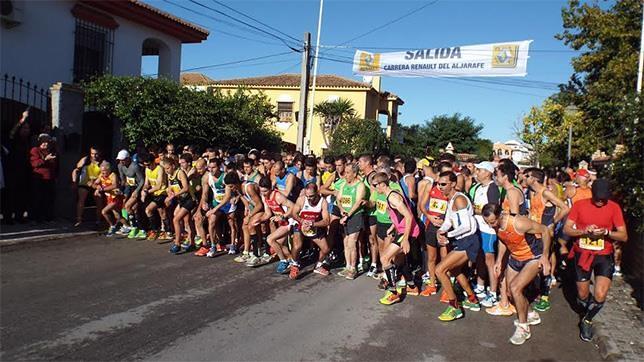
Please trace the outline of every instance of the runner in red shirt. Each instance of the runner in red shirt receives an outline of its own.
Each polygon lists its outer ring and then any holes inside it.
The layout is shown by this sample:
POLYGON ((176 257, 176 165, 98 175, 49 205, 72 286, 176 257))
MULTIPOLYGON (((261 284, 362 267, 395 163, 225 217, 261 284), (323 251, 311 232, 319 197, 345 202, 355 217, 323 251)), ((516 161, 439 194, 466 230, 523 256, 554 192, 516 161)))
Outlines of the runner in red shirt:
POLYGON ((592 341, 592 318, 602 309, 611 282, 614 269, 614 255, 613 242, 618 241, 625 242, 628 238, 625 224, 620 206, 609 199, 611 195, 608 181, 604 179, 597 179, 592 186, 592 198, 578 201, 573 204, 563 231, 575 241, 568 259, 574 258, 576 271, 578 300, 585 312, 580 324, 580 338, 585 341, 592 341), (595 273, 594 287, 595 297, 591 295, 589 290, 591 273, 595 273))

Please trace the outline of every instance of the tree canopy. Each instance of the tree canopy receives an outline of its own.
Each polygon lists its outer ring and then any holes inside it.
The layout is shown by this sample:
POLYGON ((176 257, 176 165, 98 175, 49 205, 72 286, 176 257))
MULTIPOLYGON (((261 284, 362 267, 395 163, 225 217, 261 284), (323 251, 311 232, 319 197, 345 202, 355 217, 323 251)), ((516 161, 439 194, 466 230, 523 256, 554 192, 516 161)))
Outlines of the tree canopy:
POLYGON ((271 105, 265 96, 252 94, 241 89, 231 94, 204 92, 182 87, 175 82, 167 79, 154 79, 139 77, 119 77, 107 75, 83 84, 87 105, 95 107, 109 116, 121 121, 124 141, 131 146, 141 143, 147 146, 169 142, 228 148, 234 147, 239 149, 262 148, 277 150, 280 144, 280 138, 270 125, 275 116, 271 105))

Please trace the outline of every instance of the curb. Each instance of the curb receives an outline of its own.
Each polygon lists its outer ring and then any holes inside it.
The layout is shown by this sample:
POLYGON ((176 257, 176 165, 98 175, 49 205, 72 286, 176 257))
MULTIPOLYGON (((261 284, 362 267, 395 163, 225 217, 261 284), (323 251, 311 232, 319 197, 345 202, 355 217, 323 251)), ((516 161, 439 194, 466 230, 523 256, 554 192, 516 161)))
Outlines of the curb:
POLYGON ((65 232, 61 233, 32 236, 17 238, 0 240, 0 249, 4 249, 30 243, 36 243, 45 241, 62 239, 72 237, 79 236, 83 236, 97 234, 97 231, 78 231, 76 232, 65 232))
POLYGON ((595 340, 601 356, 603 360, 610 361, 615 361, 622 360, 623 356, 621 351, 617 345, 610 337, 606 332, 604 327, 604 323, 598 323, 594 326, 595 330, 595 340))

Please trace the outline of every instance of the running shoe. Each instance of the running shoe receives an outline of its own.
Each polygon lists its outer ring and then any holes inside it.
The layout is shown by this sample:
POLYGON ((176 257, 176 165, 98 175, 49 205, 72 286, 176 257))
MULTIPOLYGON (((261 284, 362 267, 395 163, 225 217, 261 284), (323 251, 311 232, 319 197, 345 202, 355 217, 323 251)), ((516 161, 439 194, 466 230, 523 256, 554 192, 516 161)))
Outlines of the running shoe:
POLYGON ((127 238, 130 239, 134 239, 136 238, 139 231, 138 228, 131 228, 128 234, 127 233, 127 238))
POLYGON ((274 260, 274 257, 276 256, 266 253, 264 253, 260 258, 262 263, 269 263, 274 260))
POLYGON ((246 262, 246 266, 253 267, 262 264, 261 260, 262 259, 254 255, 250 255, 247 261, 246 262))
POLYGON ((193 243, 192 243, 188 240, 187 240, 183 243, 182 242, 181 247, 185 252, 189 252, 193 250, 194 250, 195 247, 193 243))
POLYGON ((294 280, 295 280, 298 278, 300 270, 300 266, 296 263, 292 263, 294 264, 291 264, 289 275, 289 279, 294 280))
POLYGON ((205 247, 201 246, 194 254, 195 256, 199 256, 202 257, 207 255, 209 251, 209 249, 205 247))
POLYGON ((365 271, 363 263, 358 263, 357 268, 357 273, 361 274, 365 272, 365 271))
POLYGON ((346 268, 344 268, 336 274, 341 277, 346 277, 347 274, 349 270, 346 268))
POLYGON ((158 235, 157 239, 162 240, 168 240, 167 237, 167 233, 164 231, 160 231, 158 234, 158 235))
POLYGON ((428 284, 430 285, 426 285, 420 294, 420 296, 428 297, 437 293, 437 289, 436 285, 434 285, 428 284))
POLYGON ((424 284, 428 284, 431 278, 428 272, 427 272, 423 274, 421 278, 423 283, 424 284))
POLYGON ((117 226, 111 226, 106 233, 107 238, 108 237, 111 237, 115 235, 117 230, 116 227, 117 226))
POLYGON ((444 321, 453 321, 455 320, 463 317, 463 311, 459 308, 454 308, 454 307, 450 305, 445 310, 438 318, 439 320, 444 321))
MULTIPOLYGON (((541 321, 540 317, 538 313, 534 311, 532 311, 528 313, 527 318, 527 324, 531 326, 533 325, 537 325, 541 323, 541 321)), ((518 327, 519 322, 517 318, 514 321, 514 325, 518 327)))
POLYGON ((443 289, 440 298, 440 302, 445 303, 449 303, 449 298, 445 290, 446 289, 443 289))
POLYGON ((372 264, 369 268, 369 269, 366 275, 368 276, 366 277, 374 277, 374 276, 377 272, 377 266, 372 264))
POLYGON ((539 300, 533 304, 533 309, 540 312, 544 312, 548 311, 551 307, 551 304, 549 300, 542 297, 539 300))
POLYGON ((284 260, 280 260, 277 265, 276 270, 277 273, 282 274, 287 273, 290 265, 288 261, 284 260))
POLYGON ((156 240, 159 236, 158 232, 154 231, 149 231, 147 235, 147 240, 156 240))
POLYGON ((511 304, 505 307, 500 304, 502 303, 498 303, 498 304, 490 308, 487 308, 486 311, 488 314, 498 316, 510 316, 514 314, 511 304))
POLYGON ((473 302, 466 298, 463 302, 462 304, 463 308, 470 309, 468 310, 475 311, 480 311, 480 305, 478 301, 473 302))
POLYGON ((358 274, 357 270, 355 269, 351 269, 347 271, 345 277, 346 279, 353 280, 357 278, 358 274))
POLYGON ((148 235, 146 231, 141 229, 139 229, 135 237, 136 239, 141 240, 146 240, 148 235))
POLYGON ((213 258, 218 254, 218 250, 214 247, 211 247, 207 253, 206 256, 209 258, 213 258))
POLYGON ((531 334, 529 328, 530 327, 516 326, 514 334, 512 336, 509 341, 513 344, 516 345, 521 345, 526 342, 525 341, 531 337, 531 334))
POLYGON ((316 267, 313 272, 318 274, 322 276, 327 276, 329 275, 329 271, 322 265, 321 265, 317 267, 316 267))
POLYGON ((181 252, 181 246, 176 244, 173 244, 170 249, 169 252, 176 255, 177 254, 180 252, 181 252))
POLYGON ((480 302, 480 303, 483 307, 490 308, 494 306, 499 303, 498 302, 497 297, 491 293, 488 293, 480 302))
POLYGON ((194 240, 195 241, 195 245, 198 247, 200 247, 203 242, 203 239, 199 236, 197 235, 194 240))
POLYGON ((473 290, 477 297, 477 298, 481 299, 485 297, 486 296, 486 292, 485 287, 477 284, 473 290))
POLYGON ((126 226, 122 226, 117 232, 116 230, 116 234, 121 235, 128 235, 131 229, 131 228, 126 226))
POLYGON ((391 291, 387 290, 382 298, 380 298, 379 302, 384 305, 391 305, 397 303, 401 301, 400 295, 391 291))
POLYGON ((406 288, 406 294, 409 295, 414 296, 418 296, 420 293, 419 288, 416 286, 411 286, 407 285, 406 288))
POLYGON ((240 255, 234 258, 233 260, 238 263, 246 263, 250 258, 250 254, 246 252, 245 252, 240 255))
POLYGON ((233 244, 232 244, 229 249, 228 251, 228 255, 233 255, 237 254, 237 250, 235 245, 233 244))
POLYGON ((227 250, 226 247, 218 243, 216 245, 216 251, 219 252, 225 251, 227 250))
POLYGON ((593 336, 592 323, 591 321, 588 321, 584 318, 583 317, 579 325, 580 329, 580 338, 584 341, 588 342, 592 341, 593 336))

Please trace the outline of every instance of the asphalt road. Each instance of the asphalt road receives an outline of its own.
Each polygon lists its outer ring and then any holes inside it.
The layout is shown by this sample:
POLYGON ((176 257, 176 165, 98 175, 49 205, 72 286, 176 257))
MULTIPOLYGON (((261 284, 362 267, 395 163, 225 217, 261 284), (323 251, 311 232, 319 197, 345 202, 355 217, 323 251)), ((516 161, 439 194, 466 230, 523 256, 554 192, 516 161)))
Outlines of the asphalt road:
POLYGON ((512 317, 491 317, 483 311, 467 313, 465 318, 451 323, 440 322, 437 317, 444 308, 437 298, 409 297, 400 304, 388 307, 378 304, 381 293, 373 279, 361 277, 352 282, 333 275, 324 277, 308 272, 297 282, 272 272, 275 264, 253 269, 234 263, 228 255, 212 259, 184 255, 174 256, 167 253, 168 245, 158 245, 154 242, 85 236, 2 250, 0 255, 2 286, 0 299, 1 305, 1 360, 233 360, 238 361, 271 360, 599 360, 600 356, 593 345, 579 341, 576 316, 565 301, 560 290, 553 291, 553 310, 541 314, 543 323, 532 328, 532 338, 522 346, 513 346, 507 341, 513 331, 512 317))

